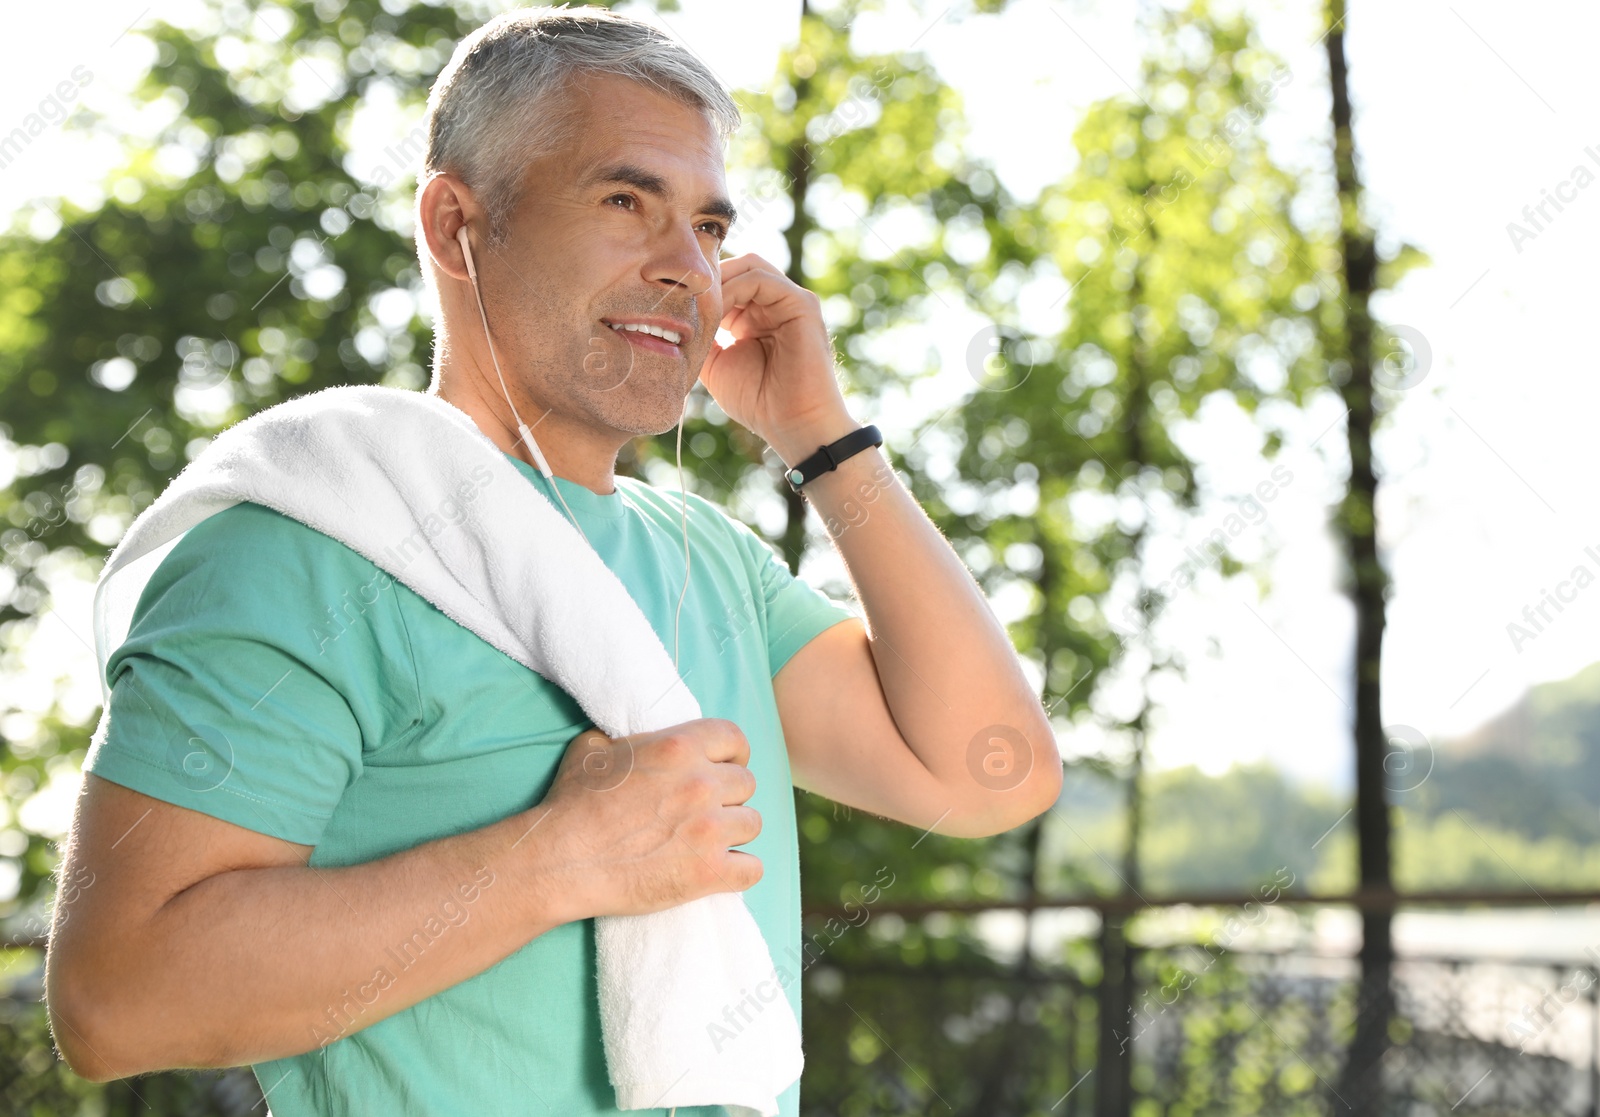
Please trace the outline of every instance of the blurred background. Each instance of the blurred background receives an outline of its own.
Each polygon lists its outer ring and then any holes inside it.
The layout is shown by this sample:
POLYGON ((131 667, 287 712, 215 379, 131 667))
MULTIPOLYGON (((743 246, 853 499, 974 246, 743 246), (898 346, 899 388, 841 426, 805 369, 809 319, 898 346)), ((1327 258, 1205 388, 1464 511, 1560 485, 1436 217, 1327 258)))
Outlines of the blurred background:
MULTIPOLYGON (((957 2, 620 4, 691 46, 734 92, 746 115, 727 168, 740 219, 728 249, 761 253, 822 297, 855 416, 884 429, 889 457, 990 595, 1053 717, 1067 782, 1056 808, 1022 829, 983 842, 940 838, 798 793, 806 910, 806 1114, 1600 1114, 1600 588, 1600 522, 1592 496, 1600 376, 1578 335, 1593 315, 1600 205, 1600 107, 1591 88, 1600 9, 1572 6, 1265 0, 961 0, 957 2)), ((427 385, 432 322, 410 237, 425 91, 461 36, 512 4, 413 0, 68 0, 8 12, 0 101, 0 1112, 39 1115, 260 1113, 261 1094, 247 1069, 86 1084, 56 1059, 40 1002, 42 951, 54 898, 94 884, 54 873, 99 703, 89 605, 99 566, 133 518, 218 431, 263 407, 336 383, 427 385)), ((696 387, 684 433, 689 485, 757 528, 802 576, 844 600, 849 585, 821 527, 782 483, 776 460, 696 387)), ((669 435, 628 446, 618 469, 675 488, 669 435)))

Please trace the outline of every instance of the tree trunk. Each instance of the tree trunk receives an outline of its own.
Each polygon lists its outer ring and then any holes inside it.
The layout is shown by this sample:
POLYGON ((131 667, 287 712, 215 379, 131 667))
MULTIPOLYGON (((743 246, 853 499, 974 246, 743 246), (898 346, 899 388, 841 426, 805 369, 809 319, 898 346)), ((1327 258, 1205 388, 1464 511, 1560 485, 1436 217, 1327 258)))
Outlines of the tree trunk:
MULTIPOLYGON (((970 1111, 973 1117, 999 1117, 1003 1114, 1017 1112, 1022 1099, 1012 1097, 1012 1086, 1021 1079, 1017 1067, 1027 1065, 1026 1049, 1034 1026, 1024 1020, 1024 1011, 1037 1008, 1034 979, 1037 969, 1032 951, 1035 911, 1029 910, 1025 914, 1023 949, 1015 967, 1010 1011, 996 1055, 983 1077, 979 1096, 970 1111)), ((1025 899, 1037 900, 1041 893, 1043 816, 1030 823, 1024 846, 1026 856, 1025 899)))
MULTIPOLYGON (((1336 180, 1341 217, 1340 244, 1346 296, 1345 339, 1348 375, 1339 388, 1348 412, 1349 483, 1337 521, 1349 569, 1349 590, 1356 617, 1354 734, 1360 887, 1372 892, 1391 888, 1390 816, 1384 779, 1384 763, 1388 745, 1381 714, 1380 672, 1387 578, 1377 552, 1375 510, 1377 481, 1371 444, 1376 415, 1372 376, 1373 326, 1368 303, 1377 286, 1375 241, 1360 212, 1361 187, 1352 128, 1344 38, 1345 0, 1328 0, 1326 43, 1329 64, 1336 180)), ((1358 1113, 1381 1115, 1386 1111, 1383 1071, 1393 1006, 1390 976, 1392 961, 1391 910, 1364 910, 1356 1025, 1339 1091, 1344 1108, 1358 1113)))
MULTIPOLYGON (((803 242, 812 225, 806 205, 809 181, 810 155, 802 126, 801 131, 790 140, 787 161, 787 175, 789 180, 792 218, 784 234, 789 256, 786 277, 804 287, 803 242)), ((787 481, 780 477, 777 486, 785 502, 787 518, 779 543, 783 557, 792 572, 797 575, 805 547, 806 523, 806 503, 787 481)), ((797 113, 809 97, 811 78, 796 75, 793 80, 797 113)), ((813 18, 808 3, 803 2, 801 14, 801 42, 805 41, 805 22, 813 18)))
POLYGON ((1132 961, 1126 937, 1126 916, 1105 912, 1102 917, 1098 946, 1101 963, 1101 974, 1097 997, 1098 1020, 1097 1061, 1094 1088, 1094 1117, 1127 1117, 1131 1110, 1131 1066, 1133 1049, 1132 988, 1128 979, 1132 961))
MULTIPOLYGON (((1103 917, 1099 941, 1102 969, 1099 1003, 1100 1025, 1095 1117, 1127 1117, 1133 1105, 1131 1074, 1134 1049, 1134 1002, 1138 987, 1136 952, 1127 941, 1129 917, 1107 913, 1103 917)), ((1144 434, 1147 411, 1150 356, 1143 332, 1144 263, 1148 253, 1136 255, 1127 302, 1130 325, 1124 401, 1127 479, 1135 486, 1142 484, 1142 472, 1150 453, 1144 434)), ((1121 874, 1125 890, 1138 896, 1142 882, 1140 855, 1144 815, 1144 775, 1149 717, 1152 708, 1147 677, 1141 680, 1141 706, 1127 726, 1133 741, 1124 788, 1126 829, 1121 874)), ((1143 547, 1152 525, 1145 520, 1129 540, 1129 552, 1140 566, 1140 583, 1136 590, 1141 627, 1134 640, 1146 634, 1152 619, 1142 572, 1143 547)), ((1145 205, 1153 185, 1147 177, 1135 193, 1141 200, 1141 212, 1148 218, 1145 205)), ((1136 134, 1142 156, 1144 152, 1143 114, 1139 114, 1136 134)), ((1148 222, 1138 235, 1157 237, 1153 222, 1148 222)))

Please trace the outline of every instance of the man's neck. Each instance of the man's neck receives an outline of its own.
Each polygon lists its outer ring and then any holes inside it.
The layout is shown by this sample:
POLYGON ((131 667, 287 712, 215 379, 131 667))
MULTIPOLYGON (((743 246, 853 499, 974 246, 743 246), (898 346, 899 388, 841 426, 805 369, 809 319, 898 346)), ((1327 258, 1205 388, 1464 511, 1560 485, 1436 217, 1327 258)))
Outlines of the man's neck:
MULTIPOLYGON (((614 471, 616 456, 623 443, 608 440, 551 411, 522 416, 554 476, 574 482, 601 496, 615 492, 614 471)), ((427 391, 462 410, 493 443, 503 451, 538 469, 538 463, 519 431, 504 400, 498 399, 498 407, 492 406, 473 386, 454 383, 453 378, 436 376, 427 391)))

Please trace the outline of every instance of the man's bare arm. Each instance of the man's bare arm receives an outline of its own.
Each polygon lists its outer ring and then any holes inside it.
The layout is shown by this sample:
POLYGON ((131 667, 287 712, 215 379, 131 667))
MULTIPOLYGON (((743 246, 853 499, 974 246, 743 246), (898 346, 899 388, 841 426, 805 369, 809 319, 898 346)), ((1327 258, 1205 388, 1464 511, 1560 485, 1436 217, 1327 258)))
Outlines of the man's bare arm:
POLYGON ((480 829, 443 838, 368 863, 334 868, 307 866, 311 850, 87 776, 61 878, 73 884, 58 899, 46 968, 47 999, 56 1042, 78 1074, 97 1082, 167 1068, 241 1065, 299 1054, 364 1028, 478 973, 561 923, 596 915, 660 910, 714 891, 746 889, 762 875, 758 859, 730 848, 759 834, 760 816, 742 804, 753 791, 747 742, 731 722, 705 719, 611 744, 585 733, 569 745, 554 783, 541 804, 480 829), (587 787, 583 756, 597 748, 630 751, 588 769, 629 772, 620 786, 587 787))
POLYGON ((63 879, 79 881, 69 902, 58 902, 47 965, 47 994, 58 1045, 71 1067, 98 1082, 161 1068, 228 1066, 297 1054, 375 1022, 478 972, 569 917, 561 888, 550 889, 539 857, 544 848, 538 830, 514 845, 531 821, 516 815, 490 827, 432 842, 374 862, 342 868, 308 868, 310 850, 101 780, 91 773, 86 778, 74 841, 63 863, 63 879), (420 963, 402 971, 390 949, 409 950, 420 963))
MULTIPOLYGON (((796 785, 942 835, 975 837, 1001 833, 1049 810, 1059 795, 1064 774, 1051 723, 1021 669, 1013 646, 970 573, 877 449, 869 448, 806 484, 807 501, 818 511, 850 575, 868 619, 837 624, 802 647, 778 673, 775 687, 796 785)), ((775 446, 789 462, 853 429, 853 420, 843 415, 808 436, 775 446)))
MULTIPOLYGON (((807 501, 819 512, 867 613, 864 627, 838 625, 794 654, 774 683, 795 782, 945 834, 976 836, 1007 830, 1050 809, 1061 790, 1062 766, 1049 719, 1018 662, 1017 653, 971 574, 877 449, 866 449, 803 483, 807 501)), ((723 411, 766 442, 789 468, 858 428, 844 399, 821 298, 754 253, 720 263, 723 322, 735 343, 714 347, 699 376, 723 411)))

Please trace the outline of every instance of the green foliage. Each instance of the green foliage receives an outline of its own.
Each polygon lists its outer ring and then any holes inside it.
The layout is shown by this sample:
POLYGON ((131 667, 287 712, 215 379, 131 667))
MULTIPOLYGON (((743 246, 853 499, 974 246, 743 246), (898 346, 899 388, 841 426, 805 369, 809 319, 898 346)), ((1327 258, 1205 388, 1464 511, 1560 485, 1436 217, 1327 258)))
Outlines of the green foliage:
MULTIPOLYGON (((1050 982, 1021 978, 969 943, 971 927, 949 928, 930 941, 919 924, 891 925, 892 917, 879 916, 849 934, 808 972, 803 1024, 808 1061, 801 1099, 803 1114, 867 1117, 887 1113, 956 1113, 1044 1112, 1050 1101, 1062 1098, 1093 1063, 1095 1016, 1092 992, 1086 994, 1083 978, 1094 971, 1088 952, 1078 943, 1053 966, 1050 982)), ((1090 1091, 1086 1088, 1067 1109, 1054 1113, 1086 1114, 1090 1091)))
POLYGON ((1149 823, 1142 851, 1146 865, 1145 877, 1151 888, 1163 892, 1239 889, 1273 877, 1283 867, 1301 881, 1317 868, 1321 855, 1318 839, 1343 815, 1346 806, 1333 796, 1296 788, 1268 764, 1231 768, 1223 777, 1209 778, 1191 767, 1160 773, 1150 779, 1147 792, 1149 823))
POLYGON ((1176 1117, 1222 1117, 1233 1114, 1268 1113, 1285 1117, 1318 1117, 1328 1111, 1325 1084, 1337 1072, 1338 1048, 1328 1040, 1345 1025, 1344 990, 1320 989, 1315 982, 1305 982, 1296 996, 1265 986, 1227 952, 1179 949, 1145 954, 1142 958, 1145 987, 1153 991, 1134 1021, 1133 1035, 1173 1033, 1159 1049, 1164 1056, 1135 1065, 1135 1088, 1141 1099, 1133 1111, 1140 1115, 1172 1114, 1176 1117), (1342 1018, 1336 1023, 1328 1021, 1329 1012, 1342 1018))
MULTIPOLYGON (((1297 784, 1269 765, 1249 765, 1208 776, 1191 767, 1153 772, 1146 779, 1147 822, 1142 848, 1145 881, 1150 895, 1203 891, 1248 891, 1284 868, 1295 876, 1293 890, 1335 895, 1354 886, 1354 832, 1347 798, 1297 784)), ((1515 798, 1518 783, 1478 757, 1447 745, 1437 752, 1430 777, 1395 810, 1396 882, 1401 889, 1502 888, 1600 888, 1600 843, 1550 833, 1542 800, 1515 798), (1495 806, 1493 814, 1466 806, 1429 807, 1423 795, 1437 783, 1449 787, 1465 802, 1495 806)), ((1044 872, 1047 892, 1059 896, 1114 890, 1119 882, 1106 864, 1125 836, 1120 797, 1104 782, 1069 774, 1057 818, 1049 818, 1044 872)), ((1589 813, 1594 811, 1595 788, 1588 788, 1589 813)))
POLYGON ((1505 829, 1458 812, 1450 812, 1431 819, 1400 814, 1395 831, 1396 854, 1395 877, 1399 889, 1499 888, 1509 892, 1523 892, 1532 887, 1600 888, 1600 844, 1582 844, 1558 837, 1531 838, 1524 832, 1505 829))
POLYGON ((28 294, 0 305, 0 408, 14 443, 55 447, 7 492, 7 562, 22 584, 0 610, 0 621, 33 612, 42 589, 32 577, 44 547, 100 554, 215 431, 290 396, 344 382, 425 383, 417 352, 429 338, 415 317, 404 329, 385 328, 371 307, 381 295, 413 291, 419 279, 413 250, 387 220, 382 193, 354 179, 340 163, 353 105, 344 97, 300 113, 282 104, 282 75, 298 52, 337 46, 346 66, 338 85, 355 99, 386 85, 414 99, 468 23, 449 9, 418 7, 402 21, 371 0, 354 0, 335 27, 303 17, 276 43, 260 37, 289 13, 271 4, 272 18, 240 8, 240 24, 193 36, 160 22, 142 33, 157 46, 158 59, 134 97, 142 105, 177 109, 175 119, 154 136, 129 138, 129 160, 109 184, 106 204, 88 213, 62 205, 63 227, 41 244, 18 226, 0 242, 0 267, 28 294), (218 61, 219 50, 243 39, 255 64, 236 69, 218 61), (187 163, 195 168, 188 175, 160 169, 187 163))
MULTIPOLYGON (((1123 657, 1109 598, 1116 581, 1138 571, 1144 538, 1158 509, 1167 521, 1193 507, 1198 497, 1194 466, 1172 435, 1211 396, 1223 393, 1249 412, 1270 398, 1299 402, 1321 384, 1319 316, 1329 293, 1317 278, 1328 251, 1327 236, 1304 230, 1294 214, 1309 205, 1309 187, 1270 161, 1256 125, 1286 76, 1242 16, 1221 17, 1197 3, 1155 17, 1139 95, 1102 101, 1087 112, 1072 137, 1080 162, 1065 182, 1046 189, 1036 204, 1005 213, 1009 236, 991 244, 985 306, 1002 330, 999 357, 974 370, 980 387, 960 411, 955 482, 926 485, 918 494, 945 532, 962 542, 987 591, 1019 586, 1032 603, 1011 632, 1019 648, 1045 669, 1047 701, 1064 716, 1089 708, 1097 678, 1123 657), (1022 338, 1010 304, 1024 275, 1054 273, 1068 285, 1061 328, 1048 336, 1022 338)), ((1146 619, 1183 586, 1145 587, 1138 595, 1146 619)), ((1276 447, 1278 433, 1266 428, 1263 451, 1276 447)))
POLYGON ((960 146, 966 131, 959 95, 942 81, 923 55, 857 55, 849 45, 849 27, 860 5, 851 4, 803 18, 799 44, 781 56, 778 77, 770 90, 745 96, 746 114, 759 125, 740 161, 752 169, 756 189, 772 197, 779 182, 791 197, 797 177, 805 180, 808 209, 800 269, 806 285, 826 302, 830 327, 849 385, 869 395, 903 378, 937 370, 930 352, 919 367, 900 349, 891 352, 870 342, 906 324, 924 326, 931 316, 964 302, 966 288, 985 277, 953 261, 944 241, 952 227, 973 225, 1000 233, 1005 199, 990 170, 964 156, 960 146), (876 227, 895 219, 903 227, 914 221, 927 232, 922 240, 896 247, 876 227))
MULTIPOLYGON (((1010 242, 1001 215, 1006 204, 993 172, 962 152, 965 127, 959 98, 920 53, 858 55, 850 46, 850 25, 866 4, 851 1, 823 11, 803 10, 797 44, 783 52, 770 88, 738 95, 752 127, 736 146, 729 162, 750 184, 734 201, 743 214, 786 213, 787 274, 820 296, 839 357, 837 372, 847 389, 872 397, 888 387, 937 371, 936 355, 920 336, 928 320, 974 302, 985 273, 948 256, 945 241, 951 231, 981 230, 1010 242)), ((697 390, 684 435, 696 452, 694 484, 706 495, 724 502, 741 490, 775 489, 784 501, 788 521, 774 542, 794 570, 808 544, 805 507, 780 478, 777 468, 754 470, 762 455, 761 443, 708 406, 697 390)), ((645 459, 670 459, 673 450, 664 436, 640 443, 645 459)))
POLYGON ((1501 886, 1512 889, 1534 886, 1600 887, 1600 665, 1593 665, 1567 679, 1534 686, 1514 707, 1461 740, 1421 748, 1411 759, 1418 785, 1395 795, 1403 825, 1397 832, 1397 879, 1411 887, 1424 880, 1432 887, 1501 886))

